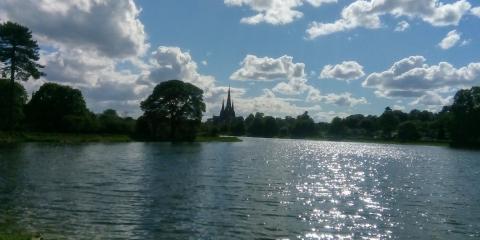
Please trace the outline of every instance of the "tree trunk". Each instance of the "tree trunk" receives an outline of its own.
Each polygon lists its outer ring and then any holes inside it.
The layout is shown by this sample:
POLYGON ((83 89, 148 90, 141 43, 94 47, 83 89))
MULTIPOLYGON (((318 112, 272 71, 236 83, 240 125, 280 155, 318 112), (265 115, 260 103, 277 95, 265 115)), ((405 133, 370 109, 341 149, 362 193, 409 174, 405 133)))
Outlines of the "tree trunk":
POLYGON ((15 99, 14 91, 15 87, 15 73, 16 63, 15 58, 16 46, 13 46, 12 49, 10 76, 10 98, 8 122, 8 127, 10 131, 14 131, 14 119, 13 115, 15 99))
POLYGON ((176 141, 176 125, 175 120, 172 116, 171 118, 170 121, 170 135, 171 141, 176 141))

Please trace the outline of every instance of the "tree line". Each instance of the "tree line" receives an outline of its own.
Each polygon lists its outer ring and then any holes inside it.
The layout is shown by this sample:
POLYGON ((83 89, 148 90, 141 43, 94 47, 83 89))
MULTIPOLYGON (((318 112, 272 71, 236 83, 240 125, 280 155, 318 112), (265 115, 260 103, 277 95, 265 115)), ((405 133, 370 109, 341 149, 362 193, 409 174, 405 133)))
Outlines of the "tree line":
POLYGON ((480 147, 480 87, 474 87, 458 91, 455 95, 453 105, 445 106, 438 112, 423 111, 415 109, 407 113, 400 110, 393 110, 388 106, 380 116, 356 114, 345 117, 335 117, 329 122, 314 122, 307 112, 295 117, 278 118, 259 113, 251 114, 246 118, 238 117, 228 123, 217 124, 212 121, 207 121, 202 127, 204 132, 211 135, 225 134, 227 135, 261 137, 306 138, 313 138, 337 140, 370 140, 412 142, 442 142, 449 143, 454 146, 471 147, 480 147))

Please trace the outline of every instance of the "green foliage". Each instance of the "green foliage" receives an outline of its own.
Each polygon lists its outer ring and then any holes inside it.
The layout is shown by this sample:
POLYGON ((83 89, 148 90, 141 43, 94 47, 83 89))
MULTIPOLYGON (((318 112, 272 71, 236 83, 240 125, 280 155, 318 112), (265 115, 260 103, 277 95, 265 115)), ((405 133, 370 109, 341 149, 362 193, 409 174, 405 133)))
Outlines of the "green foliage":
POLYGON ((452 140, 452 144, 456 146, 475 147, 480 147, 480 87, 474 87, 467 90, 461 90, 457 92, 454 98, 454 102, 450 109, 453 118, 450 127, 452 140))
POLYGON ((297 116, 297 118, 295 122, 291 131, 293 137, 299 138, 312 137, 317 135, 316 132, 314 120, 308 115, 308 112, 304 112, 304 114, 297 116))
POLYGON ((32 34, 29 29, 19 24, 8 21, 0 24, 0 75, 6 79, 7 75, 10 80, 10 89, 7 102, 9 106, 7 117, 7 123, 10 130, 14 129, 18 123, 18 110, 16 110, 16 103, 17 99, 16 95, 17 91, 14 83, 16 79, 26 81, 31 77, 37 79, 44 74, 39 69, 44 67, 36 63, 39 59, 39 48, 37 42, 32 39, 32 34))
POLYGON ((172 80, 163 82, 156 86, 152 94, 145 100, 141 104, 141 109, 145 112, 139 120, 137 128, 139 135, 154 140, 189 141, 194 141, 198 128, 201 122, 202 115, 205 110, 205 104, 203 101, 203 91, 194 85, 177 80, 172 80))
POLYGON ((415 141, 419 139, 420 137, 417 127, 415 123, 411 121, 408 121, 401 123, 398 128, 398 136, 399 140, 404 141, 415 141))
POLYGON ((33 40, 31 31, 27 28, 18 24, 10 21, 0 24, 0 60, 3 64, 2 73, 6 74, 10 79, 15 80, 17 79, 25 81, 32 77, 37 79, 43 74, 38 70, 44 67, 36 63, 39 59, 39 48, 37 42, 33 40))
POLYGON ((14 100, 12 104, 9 98, 9 94, 11 86, 7 79, 0 79, 0 117, 0 130, 6 130, 11 128, 12 126, 9 125, 9 120, 6 116, 10 115, 10 111, 13 111, 11 116, 14 124, 13 127, 15 129, 21 128, 21 124, 24 119, 24 113, 23 109, 28 97, 26 92, 23 86, 18 83, 14 83, 14 100))
POLYGON ((238 136, 243 136, 245 133, 245 126, 243 117, 236 117, 231 124, 231 128, 230 131, 231 135, 238 136))
POLYGON ((91 113, 87 108, 81 92, 68 86, 64 86, 53 83, 47 83, 42 85, 38 91, 33 94, 32 98, 26 107, 26 112, 28 125, 34 130, 50 132, 92 132, 97 129, 97 125, 94 114, 91 113))
POLYGON ((119 116, 115 110, 111 109, 107 109, 102 113, 98 115, 99 132, 103 133, 116 134, 132 134, 134 130, 135 124, 135 120, 129 117, 123 118, 119 116))

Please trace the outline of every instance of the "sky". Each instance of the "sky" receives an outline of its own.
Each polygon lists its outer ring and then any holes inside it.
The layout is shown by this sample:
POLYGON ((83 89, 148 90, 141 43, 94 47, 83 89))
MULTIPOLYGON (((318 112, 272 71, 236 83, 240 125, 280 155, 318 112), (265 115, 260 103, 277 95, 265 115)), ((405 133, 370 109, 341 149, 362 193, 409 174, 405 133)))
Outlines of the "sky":
POLYGON ((0 0, 0 21, 15 21, 30 28, 41 48, 40 63, 45 65, 46 76, 38 80, 30 80, 24 84, 29 94, 36 90, 45 82, 55 82, 69 85, 82 90, 89 108, 97 113, 111 107, 123 115, 138 116, 142 114, 138 104, 152 92, 155 85, 166 80, 177 79, 192 83, 203 90, 207 108, 204 119, 217 113, 230 85, 237 114, 245 116, 256 111, 279 117, 295 116, 307 111, 316 121, 329 121, 336 116, 344 117, 353 114, 381 114, 387 105, 398 110, 424 109, 436 111, 451 103, 456 90, 480 84, 480 2, 471 0, 247 0, 44 0, 0 0))

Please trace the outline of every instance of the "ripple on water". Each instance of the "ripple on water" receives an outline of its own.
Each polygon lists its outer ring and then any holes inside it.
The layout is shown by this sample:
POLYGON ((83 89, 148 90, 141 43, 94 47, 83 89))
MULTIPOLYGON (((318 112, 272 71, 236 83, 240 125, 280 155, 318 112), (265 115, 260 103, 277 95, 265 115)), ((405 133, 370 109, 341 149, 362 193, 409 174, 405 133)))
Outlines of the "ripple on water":
POLYGON ((37 230, 52 238, 83 239, 101 238, 124 239, 251 239, 255 238, 280 239, 480 239, 480 176, 479 153, 436 147, 391 145, 246 138, 242 143, 197 144, 181 146, 145 143, 73 145, 26 144, 14 149, 2 149, 0 153, 0 221, 7 215, 15 217, 21 224, 37 230))

